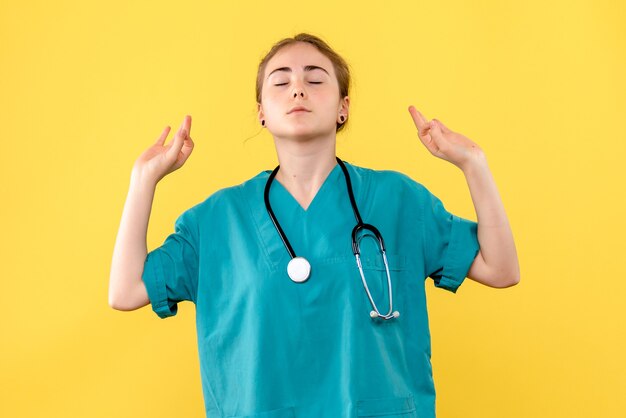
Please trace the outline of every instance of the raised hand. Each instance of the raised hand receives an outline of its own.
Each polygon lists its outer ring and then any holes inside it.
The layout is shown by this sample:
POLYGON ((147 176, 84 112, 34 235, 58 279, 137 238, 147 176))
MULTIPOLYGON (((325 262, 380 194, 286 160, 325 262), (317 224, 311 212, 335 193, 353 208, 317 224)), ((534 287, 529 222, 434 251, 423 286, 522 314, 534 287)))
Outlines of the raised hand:
POLYGON ((449 129, 440 121, 436 119, 427 121, 419 111, 415 107, 411 105, 408 109, 417 128, 418 136, 421 141, 431 154, 435 156, 450 162, 463 170, 469 164, 475 159, 484 157, 483 150, 475 143, 466 137, 459 133, 454 132, 449 129))
POLYGON ((140 155, 133 166, 133 172, 142 178, 155 183, 159 181, 165 176, 181 167, 190 155, 194 146, 192 139, 189 135, 191 126, 191 115, 186 115, 179 129, 176 133, 172 141, 165 145, 164 144, 170 130, 170 126, 166 126, 160 136, 154 144, 140 155))

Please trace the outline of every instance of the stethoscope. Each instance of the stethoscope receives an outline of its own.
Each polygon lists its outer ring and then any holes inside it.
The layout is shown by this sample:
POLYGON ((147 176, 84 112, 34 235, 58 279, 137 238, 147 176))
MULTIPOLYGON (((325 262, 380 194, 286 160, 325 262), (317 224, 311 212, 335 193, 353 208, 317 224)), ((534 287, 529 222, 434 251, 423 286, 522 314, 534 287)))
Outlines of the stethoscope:
MULTIPOLYGON (((393 311, 392 290, 390 275, 383 238, 378 229, 372 225, 363 223, 357 207, 353 193, 349 174, 343 162, 337 157, 335 158, 343 171, 347 186, 351 204, 357 223, 352 232, 352 247, 364 287, 373 309, 370 313, 372 319, 379 317, 386 320, 399 317, 399 311, 393 311), (389 300, 389 312, 384 315, 380 313, 370 293, 363 271, 360 256, 360 251, 359 242, 362 237, 357 241, 357 233, 361 230, 368 230, 374 233, 378 240, 386 271, 387 276, 389 300)), ((277 230, 285 246, 291 257, 287 267, 287 272, 292 281, 299 283, 307 281, 310 276, 311 266, 307 259, 296 255, 275 216, 271 208, 269 200, 269 193, 271 184, 281 165, 278 165, 269 176, 265 187, 264 198, 266 207, 271 219, 277 230)))

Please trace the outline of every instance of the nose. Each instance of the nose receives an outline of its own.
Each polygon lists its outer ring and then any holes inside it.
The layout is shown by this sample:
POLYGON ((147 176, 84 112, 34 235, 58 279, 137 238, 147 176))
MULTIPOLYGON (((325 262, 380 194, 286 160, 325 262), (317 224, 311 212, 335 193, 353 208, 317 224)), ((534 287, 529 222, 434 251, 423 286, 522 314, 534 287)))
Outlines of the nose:
POLYGON ((304 97, 305 96, 304 92, 304 88, 302 87, 300 83, 294 83, 293 92, 293 96, 294 98, 298 96, 304 97))

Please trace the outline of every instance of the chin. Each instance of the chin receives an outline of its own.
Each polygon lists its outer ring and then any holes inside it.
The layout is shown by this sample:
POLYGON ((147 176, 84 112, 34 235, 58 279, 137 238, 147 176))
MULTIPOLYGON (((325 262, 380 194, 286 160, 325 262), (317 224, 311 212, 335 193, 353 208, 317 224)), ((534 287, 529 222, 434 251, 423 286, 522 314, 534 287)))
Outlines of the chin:
MULTIPOLYGON (((328 133, 318 127, 314 127, 301 125, 287 128, 276 134, 276 136, 297 140, 306 140, 318 137, 327 135, 328 133)), ((334 133, 334 126, 333 131, 334 133)))

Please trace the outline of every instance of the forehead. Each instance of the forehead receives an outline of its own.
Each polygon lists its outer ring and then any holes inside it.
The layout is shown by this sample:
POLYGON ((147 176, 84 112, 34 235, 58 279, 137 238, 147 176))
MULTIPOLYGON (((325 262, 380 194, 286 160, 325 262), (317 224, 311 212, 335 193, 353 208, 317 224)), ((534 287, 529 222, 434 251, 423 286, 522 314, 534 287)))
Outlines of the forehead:
MULTIPOLYGON (((280 49, 267 63, 265 69, 265 79, 277 68, 288 67, 295 71, 302 71, 307 66, 317 66, 326 70, 331 77, 334 77, 334 69, 331 61, 314 46, 310 44, 302 42, 297 42, 280 49)), ((285 73, 281 71, 278 71, 273 74, 285 73)))

